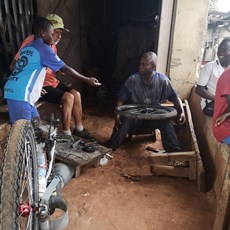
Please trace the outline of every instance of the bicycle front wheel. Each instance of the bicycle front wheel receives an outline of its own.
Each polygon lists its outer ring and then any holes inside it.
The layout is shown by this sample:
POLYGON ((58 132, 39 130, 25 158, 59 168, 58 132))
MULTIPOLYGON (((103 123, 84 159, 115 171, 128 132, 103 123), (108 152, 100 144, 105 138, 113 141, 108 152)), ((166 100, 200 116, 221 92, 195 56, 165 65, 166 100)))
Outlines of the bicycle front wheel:
POLYGON ((3 158, 1 163, 0 176, 0 230, 18 229, 23 230, 38 230, 38 220, 36 216, 37 206, 39 198, 38 193, 38 179, 37 168, 36 145, 34 134, 34 130, 31 122, 24 120, 18 120, 11 128, 3 154, 3 158))

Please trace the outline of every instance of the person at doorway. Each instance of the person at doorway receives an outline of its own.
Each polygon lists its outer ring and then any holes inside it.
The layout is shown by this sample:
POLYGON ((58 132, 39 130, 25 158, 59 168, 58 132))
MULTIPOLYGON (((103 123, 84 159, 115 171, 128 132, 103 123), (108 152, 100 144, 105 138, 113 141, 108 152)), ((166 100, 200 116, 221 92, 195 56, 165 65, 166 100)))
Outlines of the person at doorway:
MULTIPOLYGON (((89 132, 84 129, 82 118, 82 107, 81 96, 80 92, 68 86, 62 82, 57 79, 57 73, 51 69, 47 68, 46 74, 40 99, 47 102, 61 105, 62 115, 62 124, 63 134, 67 135, 71 135, 71 119, 73 115, 75 126, 72 134, 86 139, 95 139, 89 132)), ((63 31, 70 31, 64 27, 63 21, 61 17, 55 14, 49 14, 45 17, 52 23, 54 28, 53 39, 53 44, 50 46, 57 55, 57 45, 60 41, 62 36, 63 31)), ((34 35, 31 35, 25 39, 21 45, 20 49, 34 41, 34 35)), ((10 67, 12 70, 14 65, 19 58, 20 50, 19 50, 11 64, 10 67)))
POLYGON ((20 55, 18 60, 15 65, 13 70, 6 83, 4 89, 4 98, 6 99, 8 107, 10 120, 11 124, 20 119, 32 120, 35 117, 39 117, 39 115, 35 105, 40 96, 46 72, 47 66, 55 72, 61 71, 76 79, 80 80, 93 86, 99 85, 98 80, 92 77, 89 78, 82 75, 64 63, 49 46, 54 43, 53 37, 54 29, 52 24, 47 18, 40 17, 35 20, 33 27, 34 35, 34 41, 20 50, 20 55))
POLYGON ((220 76, 228 65, 229 64, 227 60, 226 59, 226 51, 230 46, 230 42, 229 38, 222 40, 218 47, 217 54, 218 60, 216 60, 209 62, 202 67, 195 91, 201 98, 201 109, 203 110, 204 114, 208 116, 212 116, 213 114, 214 108, 214 100, 216 89, 217 82, 220 76), (210 107, 210 113, 205 112, 205 107, 207 103, 212 103, 213 107, 210 107))
MULTIPOLYGON (((128 101, 132 104, 146 104, 157 105, 168 100, 174 103, 174 107, 178 110, 179 123, 183 124, 185 121, 185 116, 184 111, 181 100, 178 96, 175 90, 174 90, 168 77, 156 71, 157 59, 157 55, 150 51, 143 54, 140 60, 139 67, 139 72, 136 73, 130 76, 120 90, 117 102, 117 106, 121 106, 128 101)), ((161 133, 163 146, 166 152, 171 152, 180 151, 175 130, 171 121, 167 119, 168 120, 159 120, 155 121, 153 120, 149 121, 145 120, 133 119, 121 117, 117 115, 115 121, 114 131, 110 139, 106 145, 114 150, 122 143, 128 132, 132 129, 142 127, 151 127, 154 129, 159 129, 161 133)))

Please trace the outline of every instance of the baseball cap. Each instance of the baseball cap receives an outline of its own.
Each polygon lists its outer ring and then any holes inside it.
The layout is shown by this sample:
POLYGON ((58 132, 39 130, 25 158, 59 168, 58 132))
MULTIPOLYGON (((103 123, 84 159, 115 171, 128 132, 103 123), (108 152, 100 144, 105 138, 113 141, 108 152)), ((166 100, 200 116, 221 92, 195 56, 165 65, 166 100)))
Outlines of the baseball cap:
POLYGON ((47 18, 53 25, 54 29, 62 29, 68 32, 70 32, 68 29, 64 28, 64 26, 63 19, 59 16, 55 14, 49 14, 46 16, 46 20, 47 18))

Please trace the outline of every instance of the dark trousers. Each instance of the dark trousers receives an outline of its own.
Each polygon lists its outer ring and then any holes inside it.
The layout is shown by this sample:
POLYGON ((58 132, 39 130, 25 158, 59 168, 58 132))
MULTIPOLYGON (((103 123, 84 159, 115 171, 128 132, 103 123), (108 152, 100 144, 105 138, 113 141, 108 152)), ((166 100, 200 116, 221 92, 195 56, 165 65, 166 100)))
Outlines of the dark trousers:
POLYGON ((161 133, 162 143, 165 150, 167 152, 179 151, 181 149, 178 145, 178 143, 176 133, 171 120, 170 119, 164 120, 141 120, 137 119, 123 118, 123 119, 117 131, 114 131, 109 141, 108 140, 107 146, 115 150, 123 141, 130 130, 142 127, 146 127, 154 129, 159 129, 161 133))

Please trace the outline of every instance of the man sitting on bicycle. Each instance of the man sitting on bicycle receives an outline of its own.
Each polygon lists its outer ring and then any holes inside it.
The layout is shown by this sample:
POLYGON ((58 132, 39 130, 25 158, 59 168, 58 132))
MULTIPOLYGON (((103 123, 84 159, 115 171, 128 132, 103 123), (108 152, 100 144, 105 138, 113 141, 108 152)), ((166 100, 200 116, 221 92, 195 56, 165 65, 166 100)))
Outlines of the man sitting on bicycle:
MULTIPOLYGON (((158 105, 168 100, 174 103, 174 106, 178 112, 179 118, 179 123, 182 124, 185 122, 185 116, 184 111, 181 100, 178 96, 175 90, 174 90, 168 77, 160 73, 156 72, 157 56, 154 52, 148 52, 143 54, 140 60, 139 67, 139 72, 134 74, 130 76, 122 87, 119 93, 119 97, 117 102, 117 106, 121 106, 125 102, 129 101, 130 104, 135 104, 158 105)), ((165 120, 146 120, 134 119, 122 117, 122 120, 118 114, 115 120, 115 124, 114 131, 110 139, 107 144, 107 147, 111 148, 114 150, 121 144, 129 131, 135 128, 146 127, 151 127, 154 129, 159 129, 161 133, 163 146, 166 152, 171 152, 180 151, 175 130, 172 123, 169 119, 165 120)))
POLYGON ((98 79, 91 77, 89 78, 82 75, 64 63, 54 52, 51 48, 50 45, 54 43, 53 37, 54 29, 52 24, 47 18, 40 17, 35 20, 33 27, 34 35, 34 41, 20 50, 20 56, 14 67, 13 71, 5 85, 4 90, 4 97, 7 102, 11 124, 20 119, 30 120, 35 117, 39 117, 35 104, 40 97, 43 84, 46 72, 46 67, 48 67, 55 72, 61 71, 77 79, 87 83, 93 86, 98 86, 98 79))

